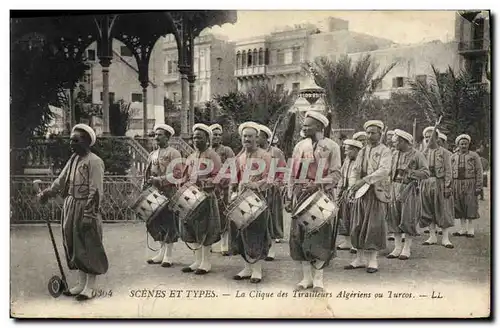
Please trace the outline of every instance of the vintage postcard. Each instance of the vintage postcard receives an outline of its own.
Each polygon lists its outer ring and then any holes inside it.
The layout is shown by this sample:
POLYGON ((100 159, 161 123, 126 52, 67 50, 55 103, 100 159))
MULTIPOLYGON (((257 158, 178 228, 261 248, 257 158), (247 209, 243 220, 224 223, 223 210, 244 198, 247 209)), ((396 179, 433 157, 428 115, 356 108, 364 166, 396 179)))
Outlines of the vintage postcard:
POLYGON ((491 68, 490 13, 489 9, 450 11, 313 11, 189 10, 31 13, 11 10, 10 177, 10 313, 12 318, 405 318, 488 318, 491 312, 491 68))

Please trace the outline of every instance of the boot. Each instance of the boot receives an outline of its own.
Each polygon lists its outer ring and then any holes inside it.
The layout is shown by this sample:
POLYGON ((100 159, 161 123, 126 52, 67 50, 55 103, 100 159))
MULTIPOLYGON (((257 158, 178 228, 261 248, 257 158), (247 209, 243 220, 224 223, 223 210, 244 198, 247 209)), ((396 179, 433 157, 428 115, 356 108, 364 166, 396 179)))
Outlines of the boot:
POLYGON ((454 246, 449 239, 449 232, 450 228, 447 228, 442 230, 443 235, 442 240, 442 245, 447 248, 452 249, 454 248, 454 246))
POLYGON ((91 299, 96 296, 95 295, 95 287, 96 275, 94 274, 86 274, 87 278, 86 279, 86 284, 83 290, 80 294, 75 297, 79 301, 83 301, 91 299))
MULTIPOLYGON (((319 269, 313 268, 314 275, 313 282, 313 292, 324 292, 323 275, 323 269, 319 269)), ((319 268, 323 266, 324 265, 324 261, 316 261, 315 266, 319 268)))
POLYGON ((307 289, 313 287, 313 284, 312 267, 309 261, 303 261, 301 262, 303 277, 303 279, 297 284, 296 289, 297 290, 307 289))
POLYGON ((251 266, 248 262, 244 261, 244 269, 239 272, 239 273, 232 278, 235 280, 241 280, 248 279, 250 278, 252 274, 252 270, 251 266))
POLYGON ((361 249, 358 249, 356 255, 355 259, 348 265, 343 268, 346 270, 350 270, 355 269, 362 268, 366 267, 365 251, 361 249))
POLYGON ((161 263, 165 253, 166 247, 165 243, 163 243, 162 242, 161 247, 157 254, 153 257, 147 260, 147 263, 150 264, 159 264, 161 263))
POLYGON ((165 248, 166 248, 164 256, 162 260, 161 266, 164 267, 171 267, 172 265, 172 255, 174 243, 169 243, 168 245, 167 243, 165 248))
POLYGON ((201 249, 202 257, 201 262, 199 266, 195 271, 195 274, 202 275, 202 274, 206 274, 211 270, 210 255, 210 246, 202 246, 201 249))
POLYGON ((410 236, 406 236, 406 240, 405 240, 403 249, 399 257, 400 260, 407 260, 409 259, 411 255, 411 251, 412 237, 410 236))
POLYGON ((66 296, 75 296, 81 293, 84 289, 87 282, 87 274, 79 269, 78 274, 78 284, 67 291, 66 291, 62 293, 66 296))
POLYGON ((191 247, 197 250, 194 251, 195 258, 195 262, 189 266, 182 269, 182 272, 188 273, 190 272, 194 272, 200 265, 202 261, 202 249, 201 249, 199 244, 195 243, 194 243, 190 245, 192 246, 191 247))
POLYGON ((366 271, 369 273, 374 273, 378 271, 378 258, 377 260, 378 255, 378 251, 371 250, 369 254, 369 260, 368 267, 366 271))
POLYGON ((436 225, 433 223, 432 223, 429 228, 429 232, 430 236, 423 244, 424 245, 435 245, 437 242, 436 229, 436 225))
POLYGON ((275 242, 272 242, 266 258, 265 257, 265 261, 273 261, 275 258, 276 253, 275 250, 275 242))
POLYGON ((387 254, 387 258, 391 259, 398 258, 401 254, 403 246, 402 245, 402 234, 400 233, 395 233, 394 236, 395 247, 393 251, 388 255, 387 254))
POLYGON ((252 272, 250 280, 251 283, 260 283, 262 279, 262 262, 260 261, 257 262, 251 265, 252 272))

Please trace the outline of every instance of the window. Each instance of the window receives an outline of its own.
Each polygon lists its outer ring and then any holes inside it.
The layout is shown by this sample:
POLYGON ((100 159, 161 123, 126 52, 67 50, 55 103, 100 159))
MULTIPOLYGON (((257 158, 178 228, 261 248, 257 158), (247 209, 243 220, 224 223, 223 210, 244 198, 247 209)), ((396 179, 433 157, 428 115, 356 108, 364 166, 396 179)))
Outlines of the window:
POLYGON ((132 93, 131 96, 131 101, 134 102, 142 102, 142 95, 143 97, 142 93, 132 93))
POLYGON ((428 84, 427 83, 427 76, 425 75, 417 75, 416 77, 416 81, 424 85, 428 84))
MULTIPOLYGON (((108 93, 109 99, 109 103, 112 104, 113 104, 115 100, 115 96, 114 92, 110 92, 108 93)), ((103 101, 103 92, 101 92, 100 95, 100 100, 103 101)))
POLYGON ((399 88, 404 86, 404 78, 402 77, 396 77, 394 78, 393 79, 393 88, 399 88))
POLYGON ((280 50, 277 50, 277 64, 280 65, 284 64, 285 57, 284 55, 284 51, 280 50))
POLYGON ((276 84, 276 92, 278 93, 282 93, 283 91, 283 89, 284 85, 282 84, 276 84))
POLYGON ((254 49, 253 52, 253 66, 257 66, 258 64, 258 54, 256 49, 254 49))
POLYGON ((293 83, 292 86, 292 92, 295 94, 299 92, 300 88, 300 83, 293 83))
POLYGON ((294 47, 292 51, 292 62, 295 63, 299 63, 300 61, 300 47, 294 47))
POLYGON ((88 49, 90 50, 87 50, 87 60, 90 61, 95 61, 96 59, 96 51, 92 49, 88 49))
POLYGON ((133 55, 130 49, 126 46, 121 46, 120 49, 120 54, 121 56, 132 57, 133 55))
POLYGON ((269 64, 269 51, 266 47, 265 52, 265 59, 264 64, 267 65, 269 64))
POLYGON ((260 48, 259 51, 259 59, 258 64, 260 65, 264 65, 264 52, 262 48, 260 48))
POLYGON ((248 58, 247 62, 247 66, 250 67, 252 66, 252 50, 248 50, 247 57, 248 55, 247 59, 248 58))
POLYGON ((246 51, 243 51, 242 54, 242 67, 246 67, 247 61, 247 56, 246 51))
POLYGON ((168 61, 168 68, 167 73, 170 74, 172 73, 172 65, 173 67, 172 63, 173 65, 172 61, 168 61))
POLYGON ((236 68, 240 68, 241 66, 241 54, 239 50, 236 55, 236 68))

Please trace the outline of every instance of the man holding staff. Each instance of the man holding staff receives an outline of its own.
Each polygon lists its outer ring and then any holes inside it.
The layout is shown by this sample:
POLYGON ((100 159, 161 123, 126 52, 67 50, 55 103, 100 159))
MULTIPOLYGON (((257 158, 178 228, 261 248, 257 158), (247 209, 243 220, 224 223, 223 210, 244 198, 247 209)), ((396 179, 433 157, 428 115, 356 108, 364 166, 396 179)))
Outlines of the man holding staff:
POLYGON ((83 124, 78 124, 73 127, 70 139, 70 146, 73 153, 57 179, 47 188, 38 194, 38 198, 42 203, 59 193, 64 199, 62 223, 62 232, 64 248, 68 267, 71 270, 78 270, 78 284, 64 293, 67 296, 76 296, 76 300, 83 301, 95 297, 95 288, 96 276, 104 274, 108 271, 108 259, 102 241, 102 221, 100 213, 100 207, 104 194, 103 181, 105 168, 102 159, 89 150, 96 143, 96 134, 90 126, 83 124))

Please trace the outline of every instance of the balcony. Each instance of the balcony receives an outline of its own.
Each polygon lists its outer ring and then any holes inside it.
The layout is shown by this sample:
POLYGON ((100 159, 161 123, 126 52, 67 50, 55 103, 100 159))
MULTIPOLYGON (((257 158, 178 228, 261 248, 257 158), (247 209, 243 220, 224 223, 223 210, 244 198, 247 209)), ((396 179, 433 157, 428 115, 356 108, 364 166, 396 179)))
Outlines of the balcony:
POLYGON ((173 73, 165 74, 163 81, 165 83, 174 83, 180 80, 180 76, 179 72, 175 72, 173 73))
POLYGON ((461 55, 484 55, 488 52, 489 44, 489 40, 485 39, 473 39, 475 40, 463 41, 459 42, 458 46, 458 50, 461 55))
POLYGON ((286 75, 290 74, 299 73, 302 71, 302 67, 300 63, 293 63, 289 64, 278 64, 270 65, 268 69, 268 74, 271 75, 280 75, 278 74, 286 75))
POLYGON ((261 65, 259 66, 255 66, 239 68, 235 69, 235 77, 239 77, 263 76, 266 75, 267 71, 267 67, 265 65, 261 65))

